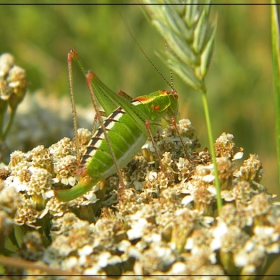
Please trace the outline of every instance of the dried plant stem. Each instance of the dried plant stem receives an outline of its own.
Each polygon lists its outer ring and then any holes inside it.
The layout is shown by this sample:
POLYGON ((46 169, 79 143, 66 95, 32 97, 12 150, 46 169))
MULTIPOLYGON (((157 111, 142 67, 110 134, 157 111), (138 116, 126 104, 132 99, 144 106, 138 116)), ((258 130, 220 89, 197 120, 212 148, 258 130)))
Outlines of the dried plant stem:
POLYGON ((53 269, 47 266, 38 265, 33 263, 34 262, 24 260, 22 259, 18 259, 10 257, 0 256, 0 262, 2 265, 16 267, 16 268, 27 269, 43 271, 49 274, 56 275, 69 275, 69 273, 61 270, 59 269, 53 269))
MULTIPOLYGON (((61 276, 68 276, 68 277, 72 276, 77 277, 74 279, 83 279, 84 275, 74 274, 72 274, 66 271, 59 269, 55 269, 48 266, 39 265, 27 260, 14 258, 10 257, 0 256, 0 264, 7 266, 10 266, 22 269, 27 269, 31 270, 44 272, 48 274, 50 277, 50 275, 61 276)), ((93 279, 98 280, 103 279, 102 277, 94 276, 95 277, 90 276, 86 276, 88 280, 89 279, 93 279)), ((105 279, 114 279, 109 277, 105 279)))

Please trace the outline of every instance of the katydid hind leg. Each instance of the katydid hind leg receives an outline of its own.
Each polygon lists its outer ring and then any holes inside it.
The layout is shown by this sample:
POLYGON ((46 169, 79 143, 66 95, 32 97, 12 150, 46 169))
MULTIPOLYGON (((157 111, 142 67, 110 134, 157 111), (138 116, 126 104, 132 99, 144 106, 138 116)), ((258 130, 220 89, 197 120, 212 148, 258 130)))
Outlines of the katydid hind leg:
POLYGON ((77 133, 78 129, 77 115, 76 108, 76 104, 74 95, 73 80, 72 62, 73 50, 71 50, 68 54, 67 58, 68 66, 68 77, 70 93, 71 102, 72 110, 73 123, 74 131, 75 146, 76 150, 76 156, 78 160, 79 158, 79 142, 77 133))
MULTIPOLYGON (((98 119, 98 113, 95 113, 93 124, 92 129, 92 134, 94 134, 97 129, 97 125, 99 117, 98 119)), ((103 117, 107 117, 106 113, 104 111, 100 111, 100 110, 98 111, 101 116, 103 117)))

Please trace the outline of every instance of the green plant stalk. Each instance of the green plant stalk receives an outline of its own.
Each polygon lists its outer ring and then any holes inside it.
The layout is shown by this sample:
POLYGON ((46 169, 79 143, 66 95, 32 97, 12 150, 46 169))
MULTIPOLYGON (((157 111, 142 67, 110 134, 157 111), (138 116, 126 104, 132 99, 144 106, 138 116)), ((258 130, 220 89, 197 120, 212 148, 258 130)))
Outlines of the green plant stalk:
POLYGON ((3 141, 4 140, 3 133, 4 120, 6 111, 7 109, 8 103, 6 102, 1 101, 0 104, 0 141, 3 141))
POLYGON ((207 95, 206 90, 202 91, 201 90, 202 96, 202 101, 205 115, 207 130, 209 143, 210 151, 214 168, 215 184, 217 195, 216 193, 217 205, 218 213, 220 212, 222 205, 222 201, 220 191, 220 184, 218 171, 216 157, 215 151, 213 138, 211 124, 209 111, 208 106, 207 95))
POLYGON ((16 114, 16 108, 14 109, 12 109, 10 115, 8 123, 6 126, 6 127, 1 137, 1 141, 2 140, 4 141, 6 138, 13 123, 14 118, 16 114))
POLYGON ((4 113, 0 113, 0 140, 3 141, 3 134, 2 130, 4 121, 4 113))
POLYGON ((276 140, 277 150, 278 170, 278 186, 280 189, 280 69, 279 46, 279 29, 278 22, 277 5, 276 7, 277 1, 275 0, 271 0, 272 5, 271 6, 271 28, 272 50, 272 64, 273 72, 274 94, 275 102, 276 124, 276 140))

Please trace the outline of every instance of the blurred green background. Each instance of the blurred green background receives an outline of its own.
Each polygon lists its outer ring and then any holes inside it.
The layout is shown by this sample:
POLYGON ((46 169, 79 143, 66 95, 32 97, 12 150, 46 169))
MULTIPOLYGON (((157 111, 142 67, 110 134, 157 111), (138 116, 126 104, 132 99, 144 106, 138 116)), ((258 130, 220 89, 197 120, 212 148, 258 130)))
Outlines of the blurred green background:
MULTIPOLYGON (((98 6, 60 5, 14 6, 0 6, 0 53, 9 52, 14 55, 17 64, 26 69, 28 77, 28 87, 30 94, 39 88, 43 88, 46 92, 61 95, 69 95, 67 75, 67 54, 70 49, 76 49, 87 68, 91 69, 115 92, 122 90, 133 96, 147 94, 159 89, 168 89, 168 86, 144 57, 130 36, 121 15, 125 18, 139 43, 164 76, 169 80, 169 71, 154 54, 165 46, 164 42, 145 18, 139 5, 102 5, 98 6)), ((218 12, 218 24, 215 48, 210 68, 206 80, 214 138, 225 132, 233 134, 236 145, 244 148, 244 160, 251 153, 257 153, 262 160, 265 170, 263 184, 270 192, 277 193, 277 170, 275 141, 274 100, 272 86, 270 33, 270 13, 269 6, 245 5, 218 5, 212 7, 212 17, 218 12)), ((203 147, 208 146, 208 141, 200 94, 190 89, 175 76, 174 85, 179 94, 181 118, 190 118, 203 147)), ((89 105, 90 100, 85 81, 78 67, 74 67, 74 79, 76 96, 79 104, 89 105)), ((65 111, 72 108, 60 108, 65 111)))

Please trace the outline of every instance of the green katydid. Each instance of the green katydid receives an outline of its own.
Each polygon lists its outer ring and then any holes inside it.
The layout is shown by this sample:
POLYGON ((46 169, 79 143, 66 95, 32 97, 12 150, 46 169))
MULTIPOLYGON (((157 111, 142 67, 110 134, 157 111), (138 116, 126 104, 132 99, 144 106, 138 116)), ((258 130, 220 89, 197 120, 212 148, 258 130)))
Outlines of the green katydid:
MULTIPOLYGON (((111 175, 117 172, 120 180, 120 184, 123 185, 120 173, 120 169, 127 165, 132 159, 141 149, 149 136, 154 144, 153 136, 160 125, 162 118, 171 120, 176 127, 176 118, 178 114, 178 96, 176 90, 168 91, 157 91, 150 94, 141 96, 133 99, 127 95, 121 92, 117 94, 112 91, 91 71, 86 72, 76 52, 73 50, 68 53, 68 59, 69 79, 73 110, 75 111, 72 78, 72 58, 76 61, 86 77, 87 82, 98 119, 99 119, 100 127, 95 133, 89 143, 76 173, 79 175, 79 183, 70 189, 65 189, 56 191, 56 197, 62 201, 69 201, 78 197, 84 194, 93 188, 99 181, 104 180, 111 175), (97 106, 97 99, 108 117, 103 123, 97 106)), ((74 120, 75 131, 77 128, 77 124, 74 120)))

